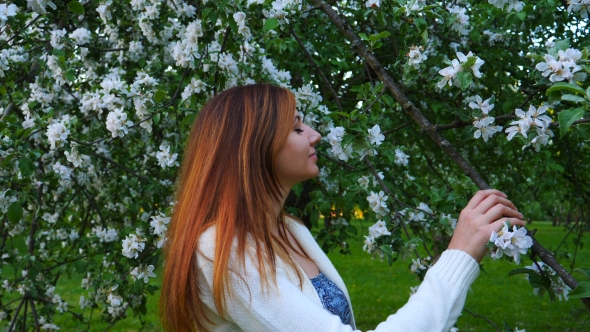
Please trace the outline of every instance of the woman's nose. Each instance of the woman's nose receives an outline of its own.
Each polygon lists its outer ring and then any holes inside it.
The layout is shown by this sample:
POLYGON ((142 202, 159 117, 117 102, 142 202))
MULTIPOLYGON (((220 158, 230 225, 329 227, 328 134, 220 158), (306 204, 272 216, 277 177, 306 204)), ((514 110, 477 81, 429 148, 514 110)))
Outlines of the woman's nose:
POLYGON ((312 132, 310 136, 310 144, 313 146, 321 140, 321 136, 318 131, 312 130, 312 132))

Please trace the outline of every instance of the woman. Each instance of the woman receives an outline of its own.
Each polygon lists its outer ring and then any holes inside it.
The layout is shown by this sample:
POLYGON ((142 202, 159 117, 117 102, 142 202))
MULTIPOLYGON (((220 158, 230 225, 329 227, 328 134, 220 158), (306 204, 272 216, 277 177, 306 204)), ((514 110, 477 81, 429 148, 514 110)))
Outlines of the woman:
MULTIPOLYGON (((351 331, 355 326, 350 300, 341 278, 306 228, 300 222, 284 213, 282 206, 293 185, 318 175, 314 145, 320 140, 320 134, 304 124, 296 110, 295 97, 286 89, 272 85, 256 84, 232 88, 217 95, 203 108, 194 124, 185 151, 177 193, 177 203, 172 217, 166 248, 165 270, 160 304, 163 326, 170 331, 351 331)), ((467 290, 478 273, 478 262, 483 258, 491 231, 500 229, 504 220, 523 226, 522 216, 504 194, 494 189, 477 193, 461 213, 455 232, 448 249, 428 272, 418 291, 410 298, 409 302, 377 327, 375 331, 449 331, 462 310, 467 290)))

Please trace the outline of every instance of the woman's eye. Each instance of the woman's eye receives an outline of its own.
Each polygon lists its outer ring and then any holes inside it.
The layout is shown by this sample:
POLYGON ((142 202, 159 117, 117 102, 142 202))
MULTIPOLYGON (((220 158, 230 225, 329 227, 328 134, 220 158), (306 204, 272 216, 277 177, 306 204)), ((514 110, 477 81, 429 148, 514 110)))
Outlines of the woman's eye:
POLYGON ((298 133, 301 133, 305 130, 299 129, 298 128, 294 130, 298 133))

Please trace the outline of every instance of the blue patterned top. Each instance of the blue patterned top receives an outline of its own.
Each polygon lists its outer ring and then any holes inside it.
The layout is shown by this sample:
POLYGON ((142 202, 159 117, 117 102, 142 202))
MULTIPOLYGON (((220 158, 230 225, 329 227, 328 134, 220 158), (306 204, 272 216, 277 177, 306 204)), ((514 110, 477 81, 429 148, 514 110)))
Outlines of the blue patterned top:
POLYGON ((352 320, 351 309, 348 301, 343 291, 338 288, 337 285, 321 273, 317 276, 310 279, 322 303, 324 308, 333 314, 339 316, 343 324, 351 325, 352 320))

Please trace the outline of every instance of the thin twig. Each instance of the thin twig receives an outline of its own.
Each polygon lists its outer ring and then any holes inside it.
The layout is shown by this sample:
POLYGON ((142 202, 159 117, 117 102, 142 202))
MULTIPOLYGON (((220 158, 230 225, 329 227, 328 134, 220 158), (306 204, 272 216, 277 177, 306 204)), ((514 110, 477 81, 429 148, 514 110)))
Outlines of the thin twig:
POLYGON ((126 51, 130 48, 126 47, 118 48, 109 48, 105 49, 87 45, 79 45, 79 47, 82 47, 94 50, 100 52, 111 52, 122 51, 126 51))
POLYGON ((17 318, 22 306, 26 300, 26 296, 23 296, 23 297, 20 303, 15 312, 10 325, 8 329, 8 332, 12 332, 17 319, 17 318))
MULTIPOLYGON (((363 158, 366 164, 371 171, 373 175, 377 180, 384 191, 394 199, 394 195, 389 188, 385 184, 373 166, 368 157, 369 156, 366 156, 363 158)), ((405 233, 409 241, 410 239, 411 241, 411 237, 405 225, 405 223, 398 218, 398 221, 405 233)), ((416 248, 413 248, 414 253, 417 259, 420 259, 420 256, 416 248)), ((389 205, 393 208, 395 215, 399 215, 398 214, 397 210, 393 204, 389 205)))
POLYGON ((138 174, 133 170, 117 162, 112 159, 94 152, 90 151, 89 154, 96 157, 113 164, 120 168, 124 170, 128 173, 144 181, 148 181, 148 179, 138 174))
POLYGON ((327 159, 335 163, 348 169, 349 170, 354 171, 358 170, 356 168, 343 162, 342 162, 320 152, 316 151, 316 153, 319 157, 327 159))
POLYGON ((290 26, 290 31, 308 60, 310 64, 315 70, 320 77, 324 84, 328 89, 332 95, 332 96, 337 107, 340 112, 343 112, 343 110, 339 100, 337 94, 329 80, 326 77, 321 69, 317 64, 299 37, 296 33, 292 26, 290 26))
POLYGON ((394 132, 398 131, 411 124, 415 121, 412 119, 405 123, 400 126, 390 130, 383 133, 383 135, 387 135, 394 132))
POLYGON ((178 86, 170 102, 169 102, 161 107, 162 108, 164 109, 172 105, 176 100, 180 94, 181 87, 184 80, 191 70, 190 66, 186 68, 178 84, 178 86))
POLYGON ((220 56, 225 50, 226 44, 229 37, 229 35, 231 31, 231 27, 227 25, 221 48, 219 52, 219 54, 216 69, 214 76, 214 86, 213 88, 214 92, 214 96, 217 92, 217 85, 219 70, 219 64, 220 56))
POLYGON ((465 308, 463 308, 463 312, 464 311, 472 315, 476 318, 481 318, 485 320, 497 330, 495 331, 497 331, 501 332, 502 330, 495 325, 491 320, 486 317, 482 315, 477 314, 465 308))
POLYGON ((35 330, 38 332, 40 331, 39 320, 39 318, 38 318, 33 298, 29 296, 28 298, 31 305, 31 309, 35 326, 35 330))
POLYGON ((21 32, 25 30, 33 24, 40 18, 43 16, 41 15, 39 15, 34 19, 26 26, 25 26, 23 30, 16 33, 16 34, 1 45, 0 44, 0 49, 5 45, 7 44, 17 37, 21 32))
POLYGON ((385 86, 380 93, 362 112, 363 113, 364 113, 368 112, 371 108, 381 97, 386 91, 387 90, 385 86))

